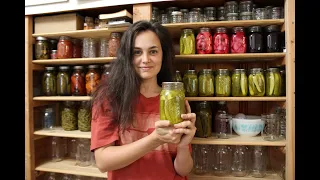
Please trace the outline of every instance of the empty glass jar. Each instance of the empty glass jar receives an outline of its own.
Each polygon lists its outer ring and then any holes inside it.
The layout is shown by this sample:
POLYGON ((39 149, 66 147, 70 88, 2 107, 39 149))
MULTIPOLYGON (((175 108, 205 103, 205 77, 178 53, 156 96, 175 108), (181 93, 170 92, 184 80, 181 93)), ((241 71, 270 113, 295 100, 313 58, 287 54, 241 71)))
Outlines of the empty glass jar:
POLYGON ((78 139, 77 153, 76 156, 76 165, 81 166, 90 166, 91 164, 91 158, 90 143, 90 139, 87 139, 82 138, 78 139))
POLYGON ((231 160, 231 155, 229 150, 227 146, 225 145, 218 145, 216 150, 215 151, 214 159, 212 167, 213 173, 216 176, 225 176, 230 174, 231 160))

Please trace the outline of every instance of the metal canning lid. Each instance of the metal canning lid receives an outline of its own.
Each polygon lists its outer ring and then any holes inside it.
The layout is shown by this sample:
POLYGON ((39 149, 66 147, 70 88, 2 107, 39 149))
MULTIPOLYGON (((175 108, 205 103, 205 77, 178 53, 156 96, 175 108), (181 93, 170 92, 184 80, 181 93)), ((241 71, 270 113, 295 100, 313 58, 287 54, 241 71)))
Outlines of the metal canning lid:
POLYGON ((217 9, 214 7, 205 7, 204 10, 213 10, 213 11, 217 9))
POLYGON ((35 39, 37 40, 47 40, 47 38, 46 37, 42 37, 40 36, 35 39))
POLYGON ((242 12, 241 11, 240 16, 247 16, 252 15, 252 12, 242 12))
POLYGON ((212 73, 213 70, 211 69, 203 69, 199 72, 206 73, 212 73))
POLYGON ((74 66, 73 69, 77 69, 80 70, 85 68, 82 66, 74 66))
POLYGON ((67 70, 71 68, 68 66, 59 66, 59 69, 62 70, 67 70))
POLYGON ((218 69, 217 72, 217 74, 223 73, 221 74, 225 73, 228 73, 230 71, 227 69, 218 69))
POLYGON ((226 32, 227 28, 225 27, 217 27, 216 30, 216 32, 226 32))
POLYGON ((49 66, 50 67, 45 67, 46 70, 55 70, 55 67, 49 66))
POLYGON ((235 5, 239 4, 235 1, 229 1, 224 3, 226 4, 224 5, 230 5, 235 4, 235 5))
POLYGON ((91 69, 95 68, 99 68, 99 65, 90 65, 87 67, 91 69))
POLYGON ((210 31, 210 28, 208 27, 201 27, 200 30, 206 31, 210 31))
POLYGON ((245 71, 245 69, 234 69, 234 73, 244 73, 245 71))
POLYGON ((168 89, 169 87, 169 89, 173 87, 176 87, 173 89, 183 89, 184 88, 184 84, 181 82, 162 82, 162 88, 164 89, 168 89))
POLYGON ((181 15, 182 17, 182 12, 180 11, 173 11, 171 14, 172 16, 177 15, 181 15))
POLYGON ((244 27, 243 27, 237 26, 239 27, 233 27, 232 30, 234 33, 238 31, 244 31, 244 27))
POLYGON ((57 50, 51 50, 51 53, 57 53, 57 50))
POLYGON ((275 32, 280 31, 280 26, 278 25, 268 25, 270 26, 266 26, 266 31, 269 32, 275 32))
POLYGON ((279 69, 280 68, 268 68, 267 71, 270 72, 280 72, 279 69))
POLYGON ((53 43, 58 43, 58 40, 54 39, 50 39, 50 42, 53 43))
POLYGON ((191 74, 195 74, 196 72, 196 70, 186 70, 186 73, 191 74))
POLYGON ((249 31, 252 32, 261 32, 262 29, 261 26, 251 26, 250 28, 249 26, 249 31))
POLYGON ((218 10, 224 10, 224 6, 220 6, 219 8, 218 6, 218 10))
POLYGON ((226 15, 227 17, 234 16, 238 16, 238 13, 227 13, 226 15))
POLYGON ((187 9, 180 9, 180 12, 186 13, 190 11, 187 9))
POLYGON ((262 74, 263 70, 262 68, 252 68, 251 70, 250 68, 250 73, 252 73, 261 72, 262 74))
POLYGON ((201 12, 202 11, 201 8, 193 8, 190 10, 195 11, 201 12))

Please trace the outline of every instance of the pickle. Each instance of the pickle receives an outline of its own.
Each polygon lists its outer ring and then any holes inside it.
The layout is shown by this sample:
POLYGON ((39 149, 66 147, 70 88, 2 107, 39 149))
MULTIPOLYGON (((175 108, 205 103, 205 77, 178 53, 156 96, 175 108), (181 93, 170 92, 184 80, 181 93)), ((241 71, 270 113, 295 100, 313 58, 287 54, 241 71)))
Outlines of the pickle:
POLYGON ((241 91, 243 96, 246 96, 248 92, 247 93, 248 89, 247 91, 248 87, 247 88, 248 85, 247 78, 246 74, 242 73, 241 72, 240 83, 241 91))
POLYGON ((231 87, 232 92, 232 96, 246 96, 248 91, 248 86, 247 77, 244 69, 235 69, 232 75, 232 89, 231 87))
POLYGON ((199 96, 206 97, 215 95, 214 94, 214 80, 212 74, 211 69, 209 70, 205 69, 201 71, 199 77, 199 96))
POLYGON ((205 101, 198 104, 197 103, 196 120, 195 125, 197 129, 196 132, 196 137, 206 138, 211 136, 212 132, 212 112, 211 110, 208 102, 205 101))
POLYGON ((274 85, 275 83, 273 95, 278 96, 280 96, 281 90, 281 78, 279 73, 275 73, 275 76, 274 81, 275 79, 274 85))
POLYGON ((229 76, 227 75, 217 75, 215 80, 216 90, 216 96, 222 96, 227 97, 225 96, 230 96, 231 92, 231 81, 229 76))
MULTIPOLYGON (((251 72, 248 78, 248 80, 249 92, 250 96, 264 96, 265 92, 265 83, 264 76, 261 71, 260 71, 252 73, 253 72, 251 72)), ((258 69, 260 69, 259 67, 258 69)))
POLYGON ((269 96, 280 96, 281 90, 281 77, 278 69, 276 68, 270 68, 268 69, 267 70, 266 76, 267 80, 266 85, 267 90, 266 95, 269 96))
POLYGON ((197 129, 196 128, 196 132, 195 136, 198 137, 204 137, 203 129, 202 128, 202 124, 200 116, 196 116, 196 120, 195 125, 197 129))

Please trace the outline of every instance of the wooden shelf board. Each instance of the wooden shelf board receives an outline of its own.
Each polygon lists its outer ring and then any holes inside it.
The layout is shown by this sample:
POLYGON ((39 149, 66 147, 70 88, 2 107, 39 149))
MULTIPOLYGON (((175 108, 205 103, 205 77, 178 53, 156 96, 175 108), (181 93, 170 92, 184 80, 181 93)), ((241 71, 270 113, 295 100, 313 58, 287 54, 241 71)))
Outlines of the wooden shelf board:
POLYGON ((208 138, 204 138, 194 137, 193 141, 192 139, 192 144, 202 144, 221 145, 252 145, 271 146, 286 146, 286 140, 276 141, 270 141, 262 140, 264 139, 260 136, 250 137, 246 137, 233 134, 233 135, 231 138, 227 139, 219 139, 214 136, 208 138))
POLYGON ((91 132, 81 132, 80 130, 68 131, 63 130, 62 127, 57 127, 53 130, 47 130, 43 129, 34 131, 34 133, 35 135, 50 136, 64 137, 79 138, 86 138, 90 139, 91 137, 91 132))
POLYGON ((253 62, 262 61, 260 62, 269 61, 274 61, 279 59, 284 58, 286 53, 280 52, 278 53, 251 53, 231 54, 204 54, 184 55, 176 55, 175 58, 174 62, 177 63, 207 63, 226 62, 253 62))
POLYGON ((126 31, 128 27, 115 27, 113 28, 94 29, 86 30, 82 30, 70 31, 51 33, 41 33, 31 35, 34 37, 38 37, 40 36, 55 39, 59 39, 60 36, 68 36, 72 38, 78 38, 80 39, 88 37, 95 38, 107 37, 110 36, 111 32, 122 32, 126 31))
POLYGON ((61 59, 55 59, 37 60, 32 60, 33 64, 46 65, 72 65, 89 64, 97 64, 108 63, 112 62, 112 61, 117 58, 111 57, 99 57, 95 58, 79 58, 61 59))
POLYGON ((33 100, 38 101, 88 101, 92 98, 89 96, 37 96, 39 97, 34 97, 33 100))
POLYGON ((286 97, 187 97, 185 98, 189 101, 286 101, 286 97))
POLYGON ((40 171, 50 172, 61 173, 71 174, 75 175, 88 176, 96 177, 107 178, 107 173, 101 173, 98 168, 91 166, 83 167, 75 165, 76 163, 76 161, 72 159, 65 159, 59 162, 55 162, 47 161, 41 164, 35 168, 35 170, 40 171))
POLYGON ((273 173, 269 172, 265 177, 261 178, 256 178, 249 175, 244 177, 235 177, 230 175, 226 176, 216 176, 208 174, 201 175, 197 175, 192 173, 188 176, 188 180, 258 180, 256 179, 263 180, 282 180, 282 178, 278 175, 275 173, 273 173))

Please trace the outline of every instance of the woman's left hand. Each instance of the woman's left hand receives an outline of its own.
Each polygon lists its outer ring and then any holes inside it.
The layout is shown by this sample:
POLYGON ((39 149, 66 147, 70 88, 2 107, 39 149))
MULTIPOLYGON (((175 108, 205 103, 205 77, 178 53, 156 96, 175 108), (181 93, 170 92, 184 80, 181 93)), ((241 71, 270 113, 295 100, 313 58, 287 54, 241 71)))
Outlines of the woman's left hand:
POLYGON ((172 131, 175 133, 179 133, 183 134, 180 141, 178 145, 178 147, 182 147, 189 146, 195 134, 196 130, 195 123, 196 119, 196 115, 195 113, 191 113, 191 109, 189 104, 187 100, 185 100, 186 112, 186 114, 181 114, 181 117, 184 121, 180 123, 174 124, 174 127, 177 128, 172 131))

